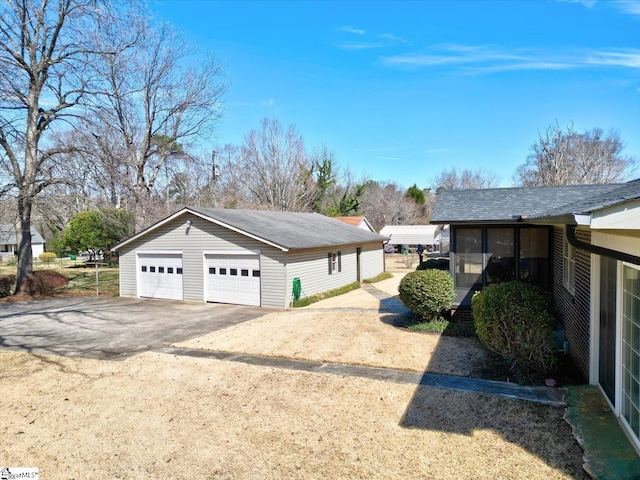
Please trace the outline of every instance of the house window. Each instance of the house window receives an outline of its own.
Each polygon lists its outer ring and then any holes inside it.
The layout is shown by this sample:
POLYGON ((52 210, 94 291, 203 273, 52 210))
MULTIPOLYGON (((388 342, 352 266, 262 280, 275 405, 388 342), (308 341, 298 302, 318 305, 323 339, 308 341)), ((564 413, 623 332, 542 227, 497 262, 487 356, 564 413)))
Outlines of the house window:
POLYGON ((455 271, 455 286, 461 288, 471 288, 475 286, 482 285, 483 266, 482 232, 482 228, 459 228, 456 232, 455 271))
POLYGON ((340 251, 336 252, 332 252, 328 254, 329 268, 329 274, 339 273, 341 270, 341 252, 340 251))
POLYGON ((565 229, 563 240, 563 284, 568 291, 572 294, 575 294, 575 248, 568 241, 566 229, 565 229))
POLYGON ((640 443, 640 270, 625 264, 623 268, 622 289, 622 388, 621 414, 633 436, 637 445, 640 443))
POLYGON ((549 230, 540 228, 520 228, 519 258, 519 280, 525 282, 535 284, 547 290, 551 287, 550 273, 551 269, 551 263, 549 253, 549 230))
MULTIPOLYGON (((454 227, 453 265, 454 284, 459 298, 466 291, 480 290, 483 286, 507 281, 518 280, 537 285, 548 290, 551 284, 550 231, 548 227, 468 227, 454 227)), ((463 301, 468 302, 470 296, 463 301)))
POLYGON ((489 284, 515 280, 515 230, 512 228, 487 228, 487 274, 486 283, 489 284))

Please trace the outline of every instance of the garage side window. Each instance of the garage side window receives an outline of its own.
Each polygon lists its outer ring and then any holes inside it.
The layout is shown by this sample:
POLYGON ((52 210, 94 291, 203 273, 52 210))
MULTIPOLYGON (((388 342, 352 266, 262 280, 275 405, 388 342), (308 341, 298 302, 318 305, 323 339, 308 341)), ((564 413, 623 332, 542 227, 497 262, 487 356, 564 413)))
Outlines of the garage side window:
POLYGON ((329 275, 340 272, 341 270, 341 252, 340 251, 336 252, 332 252, 328 254, 328 271, 329 275))
POLYGON ((143 265, 142 267, 141 265, 141 271, 143 272, 147 272, 147 266, 143 265))

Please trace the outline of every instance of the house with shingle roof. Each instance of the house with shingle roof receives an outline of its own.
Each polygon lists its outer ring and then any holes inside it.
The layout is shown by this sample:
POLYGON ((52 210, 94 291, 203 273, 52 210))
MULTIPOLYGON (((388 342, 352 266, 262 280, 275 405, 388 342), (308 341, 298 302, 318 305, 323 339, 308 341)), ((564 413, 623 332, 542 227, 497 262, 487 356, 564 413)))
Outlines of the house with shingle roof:
POLYGON ((331 217, 342 222, 353 226, 359 228, 375 233, 375 230, 364 215, 360 215, 358 216, 345 216, 331 217))
MULTIPOLYGON (((10 257, 17 254, 17 239, 15 225, 11 224, 0 224, 0 258, 10 257)), ((37 258, 40 254, 44 252, 45 243, 44 239, 35 227, 31 226, 32 253, 34 258, 37 258)))
POLYGON ((226 209, 210 209, 187 207, 144 230, 114 247, 119 253, 121 296, 160 298, 176 300, 214 302, 282 308, 287 308, 296 294, 294 284, 301 296, 306 296, 334 289, 378 275, 385 270, 383 248, 384 237, 316 213, 281 212, 226 209))
POLYGON ((472 294, 489 284, 511 280, 518 280, 537 284, 553 294, 568 348, 567 352, 590 383, 598 385, 635 445, 640 451, 640 179, 623 184, 557 186, 451 191, 443 191, 438 196, 431 222, 451 224, 450 272, 454 280, 456 313, 469 312, 472 294))

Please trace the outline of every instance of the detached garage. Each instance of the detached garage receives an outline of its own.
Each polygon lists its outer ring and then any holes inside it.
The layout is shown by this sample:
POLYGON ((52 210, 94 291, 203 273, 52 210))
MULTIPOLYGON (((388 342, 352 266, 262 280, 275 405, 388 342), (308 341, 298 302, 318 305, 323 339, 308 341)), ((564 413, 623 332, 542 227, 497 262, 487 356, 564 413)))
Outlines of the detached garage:
POLYGON ((294 278, 300 279, 303 296, 329 290, 375 276, 384 271, 383 237, 319 214, 304 213, 221 209, 207 209, 188 207, 163 220, 116 246, 120 259, 120 296, 211 302, 284 308, 291 304, 294 278))

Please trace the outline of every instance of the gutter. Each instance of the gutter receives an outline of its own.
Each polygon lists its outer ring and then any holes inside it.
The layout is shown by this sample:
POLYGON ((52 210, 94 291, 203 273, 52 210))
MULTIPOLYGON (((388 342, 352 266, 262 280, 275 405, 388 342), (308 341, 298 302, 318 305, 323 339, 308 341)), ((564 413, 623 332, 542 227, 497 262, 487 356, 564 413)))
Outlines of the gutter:
POLYGON ((575 234, 576 226, 574 225, 567 225, 567 239, 570 244, 576 248, 584 250, 588 252, 611 258, 636 265, 640 265, 640 257, 633 255, 590 244, 577 239, 575 234))

